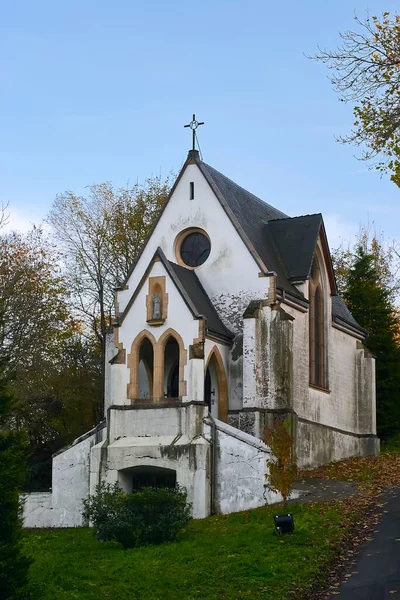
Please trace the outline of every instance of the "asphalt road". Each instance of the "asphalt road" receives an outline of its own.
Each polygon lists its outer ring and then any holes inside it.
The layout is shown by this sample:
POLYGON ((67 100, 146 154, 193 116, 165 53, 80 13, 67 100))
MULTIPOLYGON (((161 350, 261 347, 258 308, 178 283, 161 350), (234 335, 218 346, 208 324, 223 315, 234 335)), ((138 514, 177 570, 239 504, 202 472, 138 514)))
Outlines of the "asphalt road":
POLYGON ((362 546, 356 561, 344 576, 341 585, 331 596, 332 600, 336 599, 343 600, 382 600, 400 598, 400 487, 387 493, 382 499, 385 503, 383 517, 373 534, 373 539, 362 546))

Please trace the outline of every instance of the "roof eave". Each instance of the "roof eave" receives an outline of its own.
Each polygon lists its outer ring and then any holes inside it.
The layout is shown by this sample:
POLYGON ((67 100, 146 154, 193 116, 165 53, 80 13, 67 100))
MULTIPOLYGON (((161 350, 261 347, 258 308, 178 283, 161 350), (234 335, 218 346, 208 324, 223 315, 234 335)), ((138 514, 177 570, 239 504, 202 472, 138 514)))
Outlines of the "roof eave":
POLYGON ((180 293, 192 314, 197 318, 200 316, 198 311, 184 289, 180 281, 169 264, 169 262, 161 248, 158 247, 153 256, 140 281, 136 287, 124 310, 118 318, 118 325, 121 326, 125 318, 137 296, 148 276, 154 264, 156 258, 158 257, 180 293))
POLYGON ((368 338, 368 332, 361 327, 357 327, 351 324, 344 319, 338 316, 332 316, 333 325, 334 323, 341 329, 346 330, 357 337, 364 339, 368 338))

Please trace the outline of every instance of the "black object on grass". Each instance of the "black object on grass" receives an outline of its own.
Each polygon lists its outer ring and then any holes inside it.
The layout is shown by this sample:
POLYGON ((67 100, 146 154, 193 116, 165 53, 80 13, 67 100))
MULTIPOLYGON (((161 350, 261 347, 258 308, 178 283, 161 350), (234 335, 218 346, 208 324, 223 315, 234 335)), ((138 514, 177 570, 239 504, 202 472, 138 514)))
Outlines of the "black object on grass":
POLYGON ((278 515, 274 516, 274 520, 276 532, 277 535, 280 536, 286 533, 290 533, 294 531, 294 522, 293 518, 291 514, 284 514, 282 515, 278 515))

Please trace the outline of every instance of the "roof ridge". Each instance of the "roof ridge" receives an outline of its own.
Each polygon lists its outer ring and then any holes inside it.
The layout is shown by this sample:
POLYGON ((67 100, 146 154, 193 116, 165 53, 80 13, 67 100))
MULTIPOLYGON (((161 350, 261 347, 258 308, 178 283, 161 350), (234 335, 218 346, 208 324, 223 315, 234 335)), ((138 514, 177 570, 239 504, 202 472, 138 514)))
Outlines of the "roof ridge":
MULTIPOLYGON (((285 218, 291 218, 281 211, 270 204, 266 202, 242 186, 238 184, 230 178, 225 175, 210 165, 202 161, 202 163, 206 168, 216 172, 220 176, 232 183, 233 185, 242 190, 249 195, 256 201, 261 205, 265 207, 266 206, 281 214, 285 218)), ((219 188, 216 182, 214 182, 217 187, 219 188)), ((278 218, 273 220, 279 220, 278 218)), ((221 191, 219 192, 223 195, 221 191)))
POLYGON ((270 223, 276 221, 292 220, 297 219, 308 217, 318 216, 322 217, 322 213, 308 213, 308 214, 292 216, 293 217, 288 216, 284 218, 276 219, 271 219, 267 222, 270 223))

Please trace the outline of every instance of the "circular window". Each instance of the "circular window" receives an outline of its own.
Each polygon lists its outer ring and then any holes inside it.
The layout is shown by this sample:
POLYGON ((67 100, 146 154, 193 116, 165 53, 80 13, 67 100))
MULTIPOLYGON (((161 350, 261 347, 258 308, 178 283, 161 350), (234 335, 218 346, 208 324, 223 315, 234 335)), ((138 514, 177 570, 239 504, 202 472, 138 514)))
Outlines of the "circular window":
POLYGON ((204 233, 197 231, 189 232, 182 240, 179 247, 179 254, 182 261, 185 265, 193 268, 202 265, 207 259, 210 253, 211 247, 210 241, 204 233))

